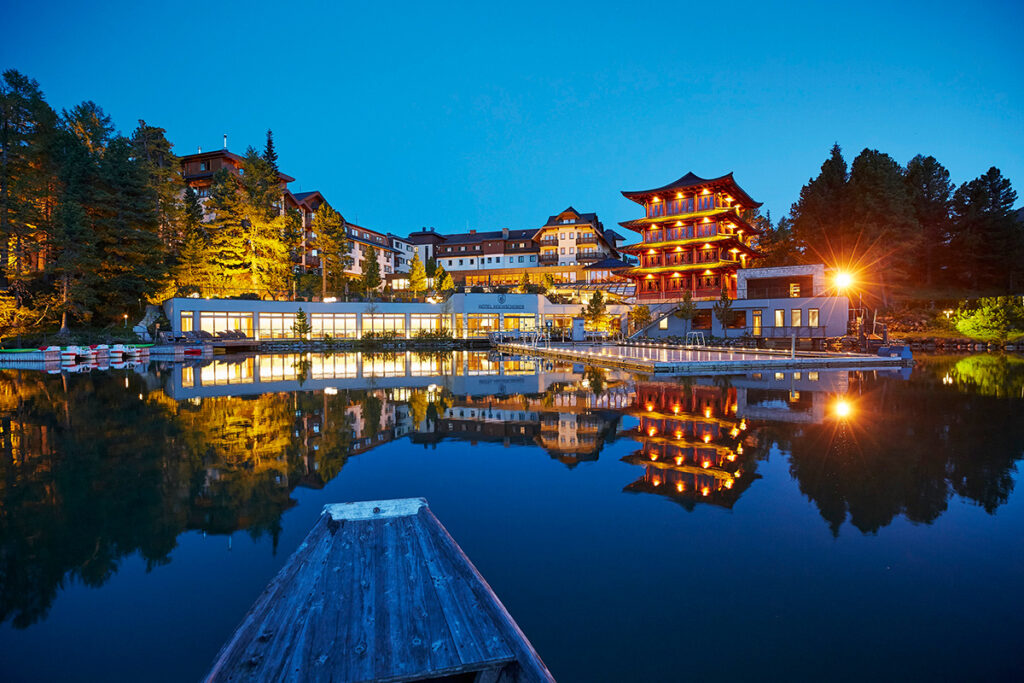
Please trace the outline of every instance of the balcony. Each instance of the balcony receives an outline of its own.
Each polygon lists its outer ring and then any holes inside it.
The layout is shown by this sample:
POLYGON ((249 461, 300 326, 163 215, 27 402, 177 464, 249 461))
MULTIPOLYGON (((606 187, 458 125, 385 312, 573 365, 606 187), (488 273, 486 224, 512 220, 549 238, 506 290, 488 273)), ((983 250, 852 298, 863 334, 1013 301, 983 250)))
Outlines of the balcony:
POLYGON ((556 239, 545 238, 538 241, 541 246, 556 247, 558 246, 558 240, 556 239))
POLYGON ((557 264, 559 260, 559 255, 556 253, 542 253, 538 258, 539 264, 557 264))
POLYGON ((596 245, 599 241, 596 236, 592 235, 590 236, 584 236, 576 238, 576 244, 581 245, 592 244, 596 245))
POLYGON ((588 252, 584 253, 578 253, 576 256, 576 260, 579 262, 595 262, 601 260, 605 255, 601 253, 597 252, 588 252))

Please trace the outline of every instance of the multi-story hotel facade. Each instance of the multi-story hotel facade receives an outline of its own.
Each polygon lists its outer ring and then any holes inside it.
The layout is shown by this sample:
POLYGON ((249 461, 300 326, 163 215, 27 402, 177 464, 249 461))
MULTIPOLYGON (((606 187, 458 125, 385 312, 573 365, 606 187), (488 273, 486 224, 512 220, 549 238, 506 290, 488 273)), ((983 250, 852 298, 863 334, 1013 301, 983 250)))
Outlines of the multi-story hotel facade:
POLYGON ((491 231, 471 230, 465 233, 441 234, 429 228, 410 234, 406 241, 414 245, 424 261, 432 257, 452 276, 455 283, 470 286, 497 286, 518 284, 525 273, 532 284, 541 284, 548 275, 557 283, 592 282, 612 277, 610 268, 593 268, 599 263, 619 260, 618 245, 623 238, 613 231, 606 231, 596 213, 581 213, 570 207, 560 213, 549 217, 540 229, 506 229, 491 231))
POLYGON ((750 266, 760 255, 757 249, 757 229, 748 222, 749 212, 760 206, 734 181, 732 173, 717 178, 707 179, 689 173, 675 181, 655 189, 621 192, 625 197, 644 207, 644 217, 619 224, 640 234, 641 242, 622 247, 623 252, 635 255, 639 260, 639 265, 621 273, 635 282, 637 300, 663 301, 681 299, 687 291, 695 299, 717 299, 723 290, 735 299, 738 270, 750 266))
MULTIPOLYGON (((362 276, 365 259, 370 247, 375 248, 381 277, 407 269, 407 263, 411 258, 412 245, 393 235, 346 222, 345 227, 350 243, 345 272, 351 277, 362 276)), ((296 179, 279 171, 281 196, 278 206, 278 211, 294 210, 298 213, 302 229, 301 240, 293 256, 294 266, 297 272, 319 274, 321 265, 313 224, 316 213, 328 201, 320 191, 292 192, 287 185, 296 179)), ((214 216, 208 205, 214 175, 222 169, 236 176, 240 176, 244 157, 228 151, 225 138, 225 148, 209 152, 201 152, 181 157, 182 176, 185 183, 194 190, 204 211, 203 221, 210 221, 214 216)))

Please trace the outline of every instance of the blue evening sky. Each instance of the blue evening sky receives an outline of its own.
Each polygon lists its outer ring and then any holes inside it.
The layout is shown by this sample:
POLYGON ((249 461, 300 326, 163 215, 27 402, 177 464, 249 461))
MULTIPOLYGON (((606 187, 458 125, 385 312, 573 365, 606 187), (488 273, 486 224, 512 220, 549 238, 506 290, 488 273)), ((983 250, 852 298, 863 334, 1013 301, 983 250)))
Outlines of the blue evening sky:
POLYGON ((0 46, 0 67, 18 69, 38 79, 55 109, 94 99, 125 133, 140 119, 166 128, 178 154, 219 148, 225 132, 233 152, 263 143, 266 128, 273 128, 283 170, 296 178, 293 191, 319 189, 348 220, 399 233, 431 225, 442 231, 535 227, 568 205, 599 213, 607 227, 639 213, 618 191, 658 186, 691 171, 706 177, 734 171, 740 184, 777 217, 786 211, 837 140, 850 160, 864 147, 879 148, 904 163, 917 153, 936 155, 960 184, 997 165, 1024 192, 1024 2, 744 3, 705 4, 624 2, 414 3, 104 3, 32 3, 16 0, 3 12, 10 25, 0 46))

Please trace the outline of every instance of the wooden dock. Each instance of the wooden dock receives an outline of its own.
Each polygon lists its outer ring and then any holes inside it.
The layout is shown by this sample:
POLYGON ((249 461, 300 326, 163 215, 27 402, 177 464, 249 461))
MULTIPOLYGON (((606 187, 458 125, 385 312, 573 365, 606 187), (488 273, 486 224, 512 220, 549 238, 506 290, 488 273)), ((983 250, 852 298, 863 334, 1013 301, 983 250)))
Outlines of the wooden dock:
POLYGON ((494 349, 504 354, 553 359, 649 374, 678 375, 724 374, 763 371, 844 369, 872 369, 908 366, 909 360, 874 355, 831 352, 788 352, 765 349, 747 349, 724 347, 673 346, 658 344, 623 344, 579 343, 538 345, 503 342, 494 345, 494 349), (637 349, 714 354, 719 358, 704 360, 660 360, 638 356, 633 350, 637 349))
POLYGON ((206 681, 310 681, 353 682, 456 681, 498 683, 553 681, 551 674, 493 591, 421 498, 327 505, 310 533, 250 609, 244 620, 217 656, 206 681))

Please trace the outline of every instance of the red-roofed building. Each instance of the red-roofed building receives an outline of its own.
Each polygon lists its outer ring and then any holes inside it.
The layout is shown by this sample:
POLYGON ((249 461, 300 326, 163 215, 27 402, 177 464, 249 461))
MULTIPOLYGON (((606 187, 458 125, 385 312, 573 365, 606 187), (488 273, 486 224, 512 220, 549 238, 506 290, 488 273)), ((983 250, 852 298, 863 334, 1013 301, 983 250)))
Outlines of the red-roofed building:
POLYGON ((638 300, 672 300, 682 298, 688 290, 694 299, 717 299, 724 289, 733 298, 737 297, 736 273, 762 255, 756 250, 758 230, 748 222, 749 212, 760 206, 734 181, 732 173, 717 178, 705 179, 689 173, 674 182, 656 189, 621 192, 625 197, 644 207, 645 217, 619 224, 640 234, 641 242, 621 247, 622 252, 637 255, 640 264, 620 274, 635 281, 638 300))

